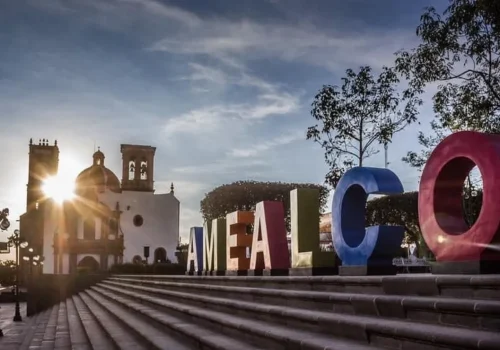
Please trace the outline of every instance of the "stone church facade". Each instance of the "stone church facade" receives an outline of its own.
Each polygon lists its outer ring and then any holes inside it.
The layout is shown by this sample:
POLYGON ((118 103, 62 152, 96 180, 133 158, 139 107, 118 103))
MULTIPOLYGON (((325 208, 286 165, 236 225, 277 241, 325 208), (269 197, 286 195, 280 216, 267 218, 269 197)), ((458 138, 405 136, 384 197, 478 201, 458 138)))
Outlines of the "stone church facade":
POLYGON ((26 213, 21 216, 20 225, 21 234, 39 254, 44 257, 43 274, 75 274, 81 267, 92 270, 105 270, 118 263, 142 261, 144 247, 149 247, 150 255, 149 262, 162 262, 175 259, 175 252, 179 237, 179 215, 180 203, 174 195, 172 184, 170 193, 154 194, 154 158, 156 147, 122 144, 122 181, 105 165, 105 154, 99 150, 93 154, 92 165, 82 171, 75 180, 75 199, 61 203, 45 198, 41 186, 45 177, 57 175, 59 150, 57 142, 50 146, 46 140, 41 140, 37 146, 30 140, 29 172, 26 213))

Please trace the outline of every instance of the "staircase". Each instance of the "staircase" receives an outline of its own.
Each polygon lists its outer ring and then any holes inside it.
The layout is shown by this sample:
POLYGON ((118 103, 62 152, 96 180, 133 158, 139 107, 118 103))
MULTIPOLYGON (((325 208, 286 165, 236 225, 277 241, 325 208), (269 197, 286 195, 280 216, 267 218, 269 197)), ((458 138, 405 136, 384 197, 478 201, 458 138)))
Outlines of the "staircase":
POLYGON ((37 316, 40 320, 32 336, 25 342, 26 348, 61 349, 170 349, 174 350, 195 349, 325 349, 338 350, 391 349, 416 350, 445 349, 500 349, 500 276, 436 276, 420 274, 378 277, 257 277, 116 275, 66 300, 37 316))

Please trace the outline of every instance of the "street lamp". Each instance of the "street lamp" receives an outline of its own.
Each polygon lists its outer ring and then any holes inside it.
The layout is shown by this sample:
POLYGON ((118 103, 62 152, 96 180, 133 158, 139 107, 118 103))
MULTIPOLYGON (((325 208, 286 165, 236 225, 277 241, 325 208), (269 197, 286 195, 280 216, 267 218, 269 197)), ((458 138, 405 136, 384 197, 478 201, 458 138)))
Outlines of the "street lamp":
POLYGON ((16 302, 15 309, 15 315, 13 319, 14 322, 21 322, 22 318, 20 313, 19 298, 19 247, 24 248, 28 247, 28 242, 24 238, 20 237, 20 231, 16 229, 13 234, 8 239, 8 243, 10 247, 16 247, 16 277, 15 304, 16 302))
POLYGON ((35 253, 33 249, 34 248, 29 248, 28 251, 28 253, 24 254, 23 259, 25 261, 29 261, 29 266, 30 266, 29 270, 29 274, 32 275, 33 273, 33 269, 32 271, 34 264, 35 266, 37 265, 39 260, 40 260, 40 256, 35 253))

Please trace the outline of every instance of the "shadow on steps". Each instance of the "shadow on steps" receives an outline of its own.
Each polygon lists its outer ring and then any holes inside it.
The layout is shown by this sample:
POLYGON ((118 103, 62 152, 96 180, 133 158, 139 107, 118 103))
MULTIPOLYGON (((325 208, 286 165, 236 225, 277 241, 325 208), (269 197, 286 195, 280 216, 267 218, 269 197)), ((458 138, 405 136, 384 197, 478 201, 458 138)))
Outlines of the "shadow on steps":
POLYGON ((46 274, 35 276, 27 283, 27 293, 26 297, 27 307, 27 317, 31 316, 41 312, 66 299, 85 290, 98 283, 109 276, 107 273, 101 272, 99 273, 91 273, 74 275, 46 274))

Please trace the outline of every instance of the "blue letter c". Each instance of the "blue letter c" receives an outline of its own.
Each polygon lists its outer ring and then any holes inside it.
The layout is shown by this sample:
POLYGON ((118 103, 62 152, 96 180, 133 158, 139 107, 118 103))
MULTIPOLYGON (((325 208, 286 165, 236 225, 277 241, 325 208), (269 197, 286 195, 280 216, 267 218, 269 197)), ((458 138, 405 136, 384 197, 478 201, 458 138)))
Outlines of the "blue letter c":
POLYGON ((344 266, 382 265, 391 264, 394 256, 400 247, 404 234, 404 226, 374 226, 365 228, 365 216, 367 199, 369 194, 396 194, 403 193, 403 186, 397 175, 388 169, 363 167, 355 167, 345 173, 336 187, 332 203, 332 238, 334 247, 344 266))

